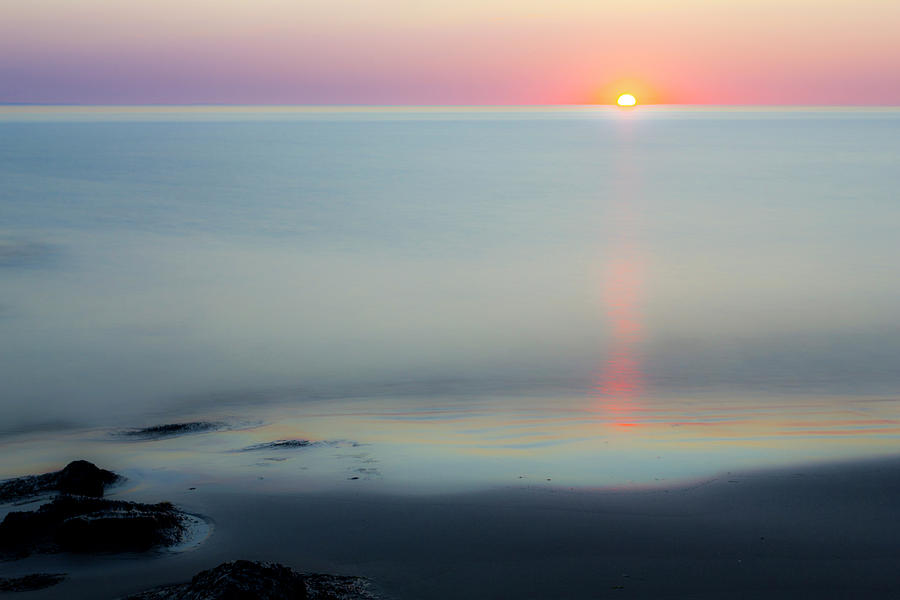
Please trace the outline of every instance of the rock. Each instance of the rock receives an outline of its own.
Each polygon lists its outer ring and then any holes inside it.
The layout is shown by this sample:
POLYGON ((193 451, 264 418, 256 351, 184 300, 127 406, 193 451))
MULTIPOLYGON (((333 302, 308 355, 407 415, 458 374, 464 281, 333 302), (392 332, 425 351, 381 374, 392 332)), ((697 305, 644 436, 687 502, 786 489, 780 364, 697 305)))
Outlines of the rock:
POLYGON ((66 578, 65 574, 36 573, 16 578, 0 578, 0 592, 23 592, 39 590, 53 586, 61 582, 66 578))
POLYGON ((199 433, 218 430, 224 427, 223 423, 218 423, 201 421, 193 422, 166 424, 159 425, 143 428, 128 430, 121 433, 125 436, 149 439, 158 439, 194 433, 199 433))
POLYGON ((54 472, 41 475, 34 475, 21 477, 0 482, 0 502, 8 502, 15 501, 38 495, 55 491, 59 472, 54 472))
POLYGON ((286 439, 256 444, 233 450, 235 452, 249 452, 265 450, 269 451, 302 449, 307 448, 315 448, 332 447, 336 448, 345 447, 359 447, 360 443, 347 440, 326 440, 312 441, 304 439, 286 439))
POLYGON ((214 568, 197 574, 189 583, 159 587, 130 597, 124 600, 377 600, 377 596, 371 591, 369 582, 364 578, 316 574, 300 574, 278 563, 265 563, 240 560, 221 564, 214 568))
POLYGON ((372 590, 370 582, 364 578, 359 577, 324 574, 305 574, 307 596, 308 600, 378 600, 379 596, 372 590))
POLYGON ((33 552, 99 552, 145 551, 157 546, 170 546, 182 540, 186 531, 186 516, 169 503, 149 504, 60 495, 53 502, 43 505, 34 511, 18 511, 9 513, 0 525, 0 553, 22 558, 33 552))
POLYGON ((278 440, 271 442, 257 444, 246 447, 240 450, 242 452, 264 450, 295 449, 308 447, 314 444, 308 440, 296 439, 291 440, 278 440))
POLYGON ((57 490, 62 493, 98 497, 102 497, 106 488, 119 480, 120 476, 109 471, 101 469, 86 460, 78 460, 69 463, 63 470, 58 473, 57 490))
POLYGON ((63 470, 44 474, 21 477, 0 482, 0 502, 6 502, 15 501, 42 494, 53 492, 99 497, 103 496, 105 488, 123 479, 122 477, 110 471, 99 468, 87 461, 79 460, 69 463, 63 470))

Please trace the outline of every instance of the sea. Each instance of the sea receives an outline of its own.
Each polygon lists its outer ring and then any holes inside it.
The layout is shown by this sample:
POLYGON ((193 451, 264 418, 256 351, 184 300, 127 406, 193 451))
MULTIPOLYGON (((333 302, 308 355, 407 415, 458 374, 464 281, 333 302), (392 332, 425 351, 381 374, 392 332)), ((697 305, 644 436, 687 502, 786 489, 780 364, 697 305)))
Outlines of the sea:
POLYGON ((77 457, 140 478, 253 484, 265 490, 349 488, 426 493, 508 486, 587 488, 658 487, 727 476, 730 471, 779 468, 897 455, 900 445, 900 109, 771 107, 92 107, 0 106, 0 479, 54 469, 77 457), (141 427, 193 422, 206 424, 183 435, 140 435, 141 427))

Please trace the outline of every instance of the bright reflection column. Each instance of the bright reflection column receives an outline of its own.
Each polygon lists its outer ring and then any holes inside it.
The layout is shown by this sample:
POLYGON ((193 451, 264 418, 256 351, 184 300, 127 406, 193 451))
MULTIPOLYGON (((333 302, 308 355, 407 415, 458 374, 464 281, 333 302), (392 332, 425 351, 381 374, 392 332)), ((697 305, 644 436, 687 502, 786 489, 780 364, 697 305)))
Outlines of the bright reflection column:
POLYGON ((606 234, 607 244, 603 268, 602 291, 603 308, 608 329, 605 360, 596 378, 595 385, 601 410, 626 416, 636 408, 635 401, 644 393, 645 377, 642 369, 641 348, 644 332, 642 312, 644 265, 640 243, 641 225, 636 158, 633 147, 634 129, 637 124, 635 114, 622 112, 619 116, 615 169, 614 173, 613 196, 609 201, 606 234))

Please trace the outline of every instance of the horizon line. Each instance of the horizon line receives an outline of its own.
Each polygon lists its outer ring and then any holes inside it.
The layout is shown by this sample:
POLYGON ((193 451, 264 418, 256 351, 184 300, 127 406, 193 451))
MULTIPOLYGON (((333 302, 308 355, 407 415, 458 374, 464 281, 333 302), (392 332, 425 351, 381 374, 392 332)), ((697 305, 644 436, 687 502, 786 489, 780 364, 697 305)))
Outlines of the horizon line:
POLYGON ((735 108, 780 109, 829 108, 833 109, 900 108, 900 104, 729 104, 649 103, 641 103, 633 107, 621 107, 613 103, 531 104, 371 104, 355 103, 339 104, 245 103, 126 103, 122 104, 110 103, 0 102, 0 108, 193 108, 285 108, 328 109, 407 109, 412 108, 431 109, 476 108, 488 109, 517 108, 521 109, 544 108, 614 108, 624 110, 659 107, 698 108, 735 108))

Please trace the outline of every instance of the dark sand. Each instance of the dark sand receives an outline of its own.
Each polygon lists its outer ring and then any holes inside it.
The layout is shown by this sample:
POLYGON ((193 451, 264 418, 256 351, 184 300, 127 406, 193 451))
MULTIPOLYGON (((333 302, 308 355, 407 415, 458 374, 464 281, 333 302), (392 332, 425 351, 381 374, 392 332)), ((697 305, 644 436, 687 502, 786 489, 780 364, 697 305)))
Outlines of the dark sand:
POLYGON ((900 459, 884 459, 850 464, 724 475, 689 487, 636 491, 523 489, 441 496, 389 496, 364 492, 364 483, 348 482, 346 493, 275 495, 196 490, 172 500, 187 510, 204 513, 214 520, 215 532, 199 549, 178 555, 135 556, 46 556, 34 562, 0 563, 3 577, 33 571, 69 572, 68 578, 58 586, 21 595, 27 599, 60 598, 65 600, 114 598, 165 583, 185 581, 199 571, 236 558, 277 561, 299 570, 358 575, 370 577, 387 596, 401 600, 480 598, 490 599, 517 598, 900 598, 900 459))

